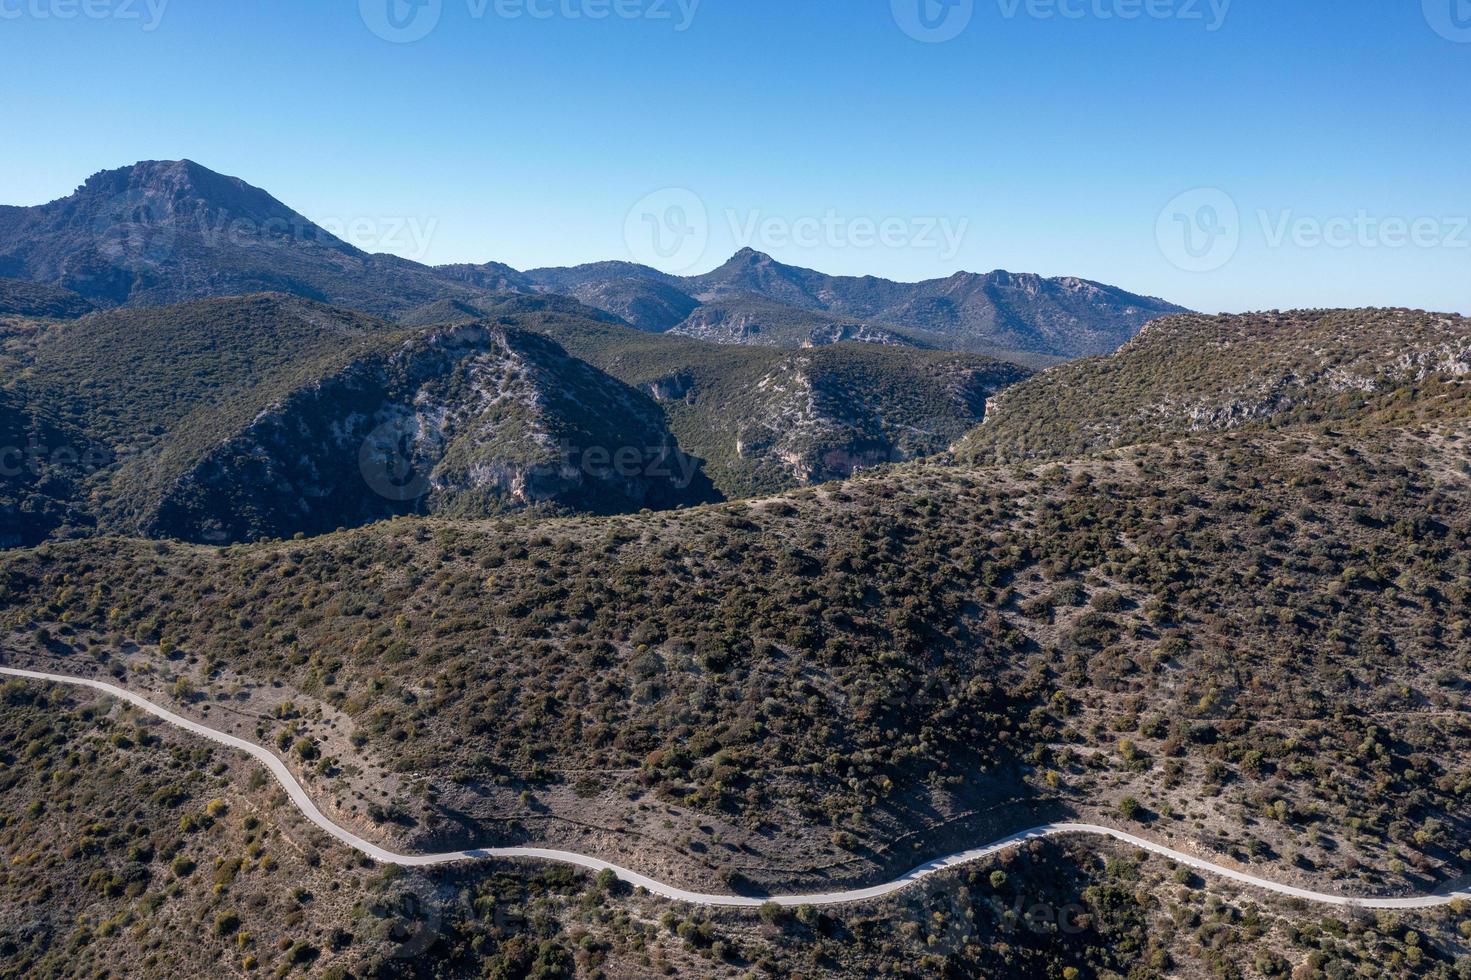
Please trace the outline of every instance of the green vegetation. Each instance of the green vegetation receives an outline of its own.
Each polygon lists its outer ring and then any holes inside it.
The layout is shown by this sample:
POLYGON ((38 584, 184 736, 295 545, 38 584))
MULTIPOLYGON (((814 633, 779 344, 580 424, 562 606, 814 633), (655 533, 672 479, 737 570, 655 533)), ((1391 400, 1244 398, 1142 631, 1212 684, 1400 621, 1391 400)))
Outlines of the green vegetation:
MULTIPOLYGON (((1163 826, 1270 870, 1290 851, 1312 876, 1370 888, 1462 873, 1471 734, 1457 710, 1471 636, 1471 534, 1464 482, 1445 479, 1466 441, 1464 426, 1420 434, 1388 430, 1350 443, 1313 429, 1267 439, 1238 434, 1036 469, 970 471, 914 466, 773 501, 602 521, 396 522, 310 541, 219 551, 112 541, 52 545, 5 560, 6 620, 14 630, 52 629, 50 653, 85 669, 94 643, 169 644, 201 662, 312 693, 350 716, 366 753, 393 768, 432 776, 446 804, 457 786, 477 785, 523 815, 564 771, 637 771, 640 789, 689 825, 709 814, 758 851, 777 827, 858 879, 903 869, 911 854, 886 851, 898 825, 926 841, 917 801, 943 814, 978 813, 1017 797, 1093 814, 1096 801, 1133 796, 1163 826)), ((471 842, 504 827, 467 828, 429 796, 417 832, 471 842)), ((574 794, 553 807, 586 807, 574 794)))
POLYGON ((0 316, 11 315, 25 317, 56 319, 70 319, 82 316, 93 310, 92 305, 76 293, 58 287, 6 278, 0 278, 0 316))
MULTIPOLYGON (((964 466, 911 463, 766 499, 601 519, 525 514, 481 521, 406 518, 304 540, 213 548, 109 538, 52 542, 0 556, 0 613, 10 662, 108 674, 140 688, 236 713, 375 837, 423 848, 534 841, 617 857, 629 850, 676 883, 753 893, 884 880, 954 846, 1058 816, 1133 826, 1277 879, 1353 894, 1428 891, 1471 872, 1471 715, 1471 484, 1464 320, 1395 311, 1169 321, 1119 355, 1020 384, 967 445, 964 466), (1066 422, 1070 386, 1097 387, 1101 408, 1066 422), (1238 412, 1263 385, 1289 396, 1238 412)), ((496 870, 455 878, 454 940, 433 952, 442 973, 479 971, 488 956, 509 957, 475 903, 534 892, 545 904, 519 942, 508 975, 569 973, 1099 977, 1364 975, 1462 980, 1471 970, 1466 907, 1418 916, 1328 916, 1283 902, 1261 906, 1159 859, 1091 842, 1036 844, 872 908, 701 913, 654 904, 607 881, 548 871, 521 888, 496 870)), ((156 811, 129 818, 57 797, 51 782, 82 736, 99 756, 163 752, 160 733, 133 720, 51 732, 23 686, 6 686, 0 781, 7 780, 2 828, 59 826, 81 855, 113 854, 117 822, 143 827, 126 844, 150 855, 146 880, 116 862, 52 876, 116 901, 142 901, 154 886, 247 895, 258 861, 229 835, 250 834, 251 787, 230 791, 202 758, 193 784, 142 786, 156 811)), ((522 311, 517 319, 663 398, 672 419, 723 357, 748 359, 758 379, 798 357, 809 375, 845 379, 848 401, 938 354, 873 346, 790 352, 673 342, 558 310, 522 311)), ((330 923, 285 934, 238 904, 217 904, 187 920, 202 944, 270 936, 234 955, 273 970, 340 966, 330 923)), ((303 894, 270 893, 308 921, 331 903, 321 881, 302 879, 303 894)), ((884 395, 920 407, 924 393, 884 395)))
POLYGON ((858 470, 944 451, 983 417, 987 397, 1029 375, 1025 368, 976 355, 846 343, 793 352, 770 348, 714 344, 676 336, 650 334, 560 311, 519 314, 516 324, 548 334, 570 352, 629 384, 647 391, 660 402, 682 447, 704 460, 716 486, 729 497, 751 496, 848 476, 858 470))
MULTIPOLYGON (((600 513, 714 500, 708 482, 680 455, 656 405, 536 336, 512 330, 459 327, 403 330, 381 321, 288 296, 264 295, 156 309, 115 311, 13 337, 8 352, 19 368, 9 397, 11 429, 36 428, 24 411, 46 411, 78 431, 74 440, 51 434, 39 443, 49 458, 62 450, 87 459, 72 466, 65 484, 29 474, 9 495, 20 513, 39 513, 24 543, 33 543, 65 519, 66 503, 112 530, 220 542, 323 532, 419 510, 474 516, 541 503, 600 513), (363 447, 381 425, 401 424, 383 439, 384 474, 400 454, 424 482, 421 493, 385 494, 364 472, 363 447), (642 454, 632 473, 612 472, 613 454, 627 446, 642 454), (22 503, 44 489, 57 504, 22 503)), ((13 445, 26 446, 25 433, 16 432, 13 445)))
POLYGON ((1162 441, 1204 432, 1240 429, 1255 431, 1335 423, 1357 427, 1395 425, 1468 417, 1466 377, 1471 370, 1471 325, 1456 315, 1390 309, 1386 310, 1327 310, 1212 317, 1185 315, 1158 320, 1114 356, 1074 362, 1048 371, 998 397, 992 416, 957 449, 961 460, 979 462, 1068 458, 1102 448, 1162 441))

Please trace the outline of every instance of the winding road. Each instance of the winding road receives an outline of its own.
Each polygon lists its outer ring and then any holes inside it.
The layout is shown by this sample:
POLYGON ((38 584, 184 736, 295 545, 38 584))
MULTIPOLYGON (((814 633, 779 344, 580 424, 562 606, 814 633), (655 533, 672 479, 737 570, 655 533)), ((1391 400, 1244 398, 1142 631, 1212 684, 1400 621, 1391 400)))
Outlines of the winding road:
POLYGON ((323 814, 283 762, 262 746, 216 730, 163 708, 126 689, 102 681, 57 674, 0 667, 0 675, 93 689, 129 703, 191 733, 249 754, 268 768, 306 818, 334 838, 381 863, 421 867, 488 859, 536 859, 573 865, 597 872, 610 868, 621 881, 670 900, 711 907, 756 907, 770 901, 782 906, 847 904, 879 898, 906 888, 930 875, 989 857, 1028 841, 1065 835, 1085 834, 1109 837, 1197 870, 1265 891, 1318 904, 1346 908, 1409 910, 1442 907, 1458 899, 1471 900, 1471 890, 1404 898, 1352 898, 1308 890, 1275 882, 1201 859, 1117 829, 1091 824, 1054 823, 1036 827, 981 847, 931 861, 894 880, 868 888, 806 895, 750 897, 703 894, 673 887, 628 869, 574 852, 526 847, 484 848, 437 854, 399 855, 352 834, 323 814))

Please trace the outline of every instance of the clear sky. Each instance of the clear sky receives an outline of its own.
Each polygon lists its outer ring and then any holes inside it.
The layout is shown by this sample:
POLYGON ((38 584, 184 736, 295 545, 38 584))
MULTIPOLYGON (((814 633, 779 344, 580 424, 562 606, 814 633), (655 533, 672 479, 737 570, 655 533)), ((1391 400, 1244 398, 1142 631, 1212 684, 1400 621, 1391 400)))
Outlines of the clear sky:
POLYGON ((821 271, 917 279, 998 268, 1097 279, 1208 311, 1373 304, 1471 311, 1471 4, 1468 0, 774 0, 11 0, 0 0, 0 203, 37 204, 67 194, 92 172, 145 159, 189 158, 262 187, 309 217, 342 227, 356 243, 433 262, 498 260, 520 267, 638 258, 679 271, 710 269, 743 244, 821 271))

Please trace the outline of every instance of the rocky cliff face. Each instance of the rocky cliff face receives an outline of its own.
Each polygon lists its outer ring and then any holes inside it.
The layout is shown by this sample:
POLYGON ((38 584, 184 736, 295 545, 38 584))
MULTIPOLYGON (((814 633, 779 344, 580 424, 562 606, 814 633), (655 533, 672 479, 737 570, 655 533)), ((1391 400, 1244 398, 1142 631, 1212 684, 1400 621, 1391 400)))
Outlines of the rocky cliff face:
MULTIPOLYGON (((1028 372, 1018 366, 960 355, 937 355, 923 363, 885 364, 884 388, 873 383, 876 365, 852 362, 852 347, 837 349, 819 348, 792 355, 758 382, 763 407, 741 426, 736 449, 742 458, 778 467, 795 483, 813 483, 842 479, 883 464, 905 462, 942 451, 984 417, 986 402, 993 393, 1024 378, 1028 372)), ((878 347, 870 353, 874 360, 894 360, 878 347)))
POLYGON ((1061 456, 1106 447, 1167 439, 1190 433, 1347 420, 1379 411, 1396 412, 1396 404, 1435 389, 1439 398, 1421 398, 1416 412, 1456 413, 1471 394, 1471 323, 1459 316, 1391 309, 1383 310, 1314 310, 1211 317, 1190 315, 1157 320, 1113 356, 1060 366, 1000 395, 988 422, 969 436, 959 450, 964 459, 1061 456))
POLYGON ((149 534, 214 543, 323 532, 413 512, 472 517, 537 506, 603 513, 669 508, 718 499, 698 461, 682 453, 651 400, 570 356, 544 336, 471 323, 423 334, 292 392, 170 481, 140 528, 149 534))

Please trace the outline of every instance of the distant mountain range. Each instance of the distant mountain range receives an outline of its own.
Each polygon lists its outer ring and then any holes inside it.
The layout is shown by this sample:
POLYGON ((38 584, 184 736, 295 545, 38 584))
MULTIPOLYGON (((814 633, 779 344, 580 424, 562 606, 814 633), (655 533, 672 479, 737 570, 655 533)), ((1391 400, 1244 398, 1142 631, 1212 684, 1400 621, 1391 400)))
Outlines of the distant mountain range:
POLYGON ((871 277, 838 277, 783 264, 747 248, 719 268, 698 277, 677 277, 625 261, 521 272, 497 262, 431 267, 392 255, 368 254, 328 232, 258 188, 187 161, 149 161, 94 175, 68 198, 35 207, 0 207, 0 277, 64 289, 99 307, 161 305, 211 297, 270 291, 288 293, 389 318, 441 301, 475 302, 500 293, 562 293, 647 332, 677 331, 723 342, 798 347, 851 339, 941 347, 1000 355, 1069 358, 1113 351, 1150 320, 1183 310, 1173 304, 1085 280, 994 272, 907 284, 871 277), (718 324, 731 302, 743 305, 733 329, 718 324))
POLYGON ((25 462, 0 478, 0 547, 101 531, 216 543, 319 534, 406 514, 477 518, 523 509, 595 515, 667 509, 788 490, 946 451, 986 417, 990 399, 1044 366, 1125 343, 1151 318, 1178 308, 1098 284, 996 273, 915 284, 823 275, 747 249, 705 276, 677 277, 624 261, 522 272, 500 263, 429 266, 352 247, 256 187, 185 161, 145 163, 96 175, 69 197, 43 206, 0 209, 0 449, 22 451, 25 462))

